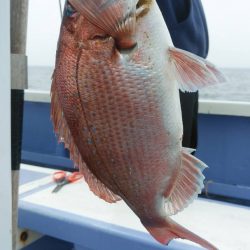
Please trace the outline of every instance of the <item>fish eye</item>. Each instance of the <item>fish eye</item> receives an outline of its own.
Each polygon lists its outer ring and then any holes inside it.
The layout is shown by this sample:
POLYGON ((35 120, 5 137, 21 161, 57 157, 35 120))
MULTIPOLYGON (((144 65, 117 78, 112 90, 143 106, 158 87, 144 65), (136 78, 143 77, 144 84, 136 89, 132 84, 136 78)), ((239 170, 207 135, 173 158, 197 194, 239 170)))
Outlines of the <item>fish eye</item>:
POLYGON ((65 12, 66 16, 70 17, 74 17, 72 16, 77 12, 70 3, 67 2, 66 9, 65 7, 65 12))
POLYGON ((98 35, 93 35, 95 36, 91 37, 91 40, 98 40, 103 41, 107 40, 110 36, 105 34, 96 34, 98 35))

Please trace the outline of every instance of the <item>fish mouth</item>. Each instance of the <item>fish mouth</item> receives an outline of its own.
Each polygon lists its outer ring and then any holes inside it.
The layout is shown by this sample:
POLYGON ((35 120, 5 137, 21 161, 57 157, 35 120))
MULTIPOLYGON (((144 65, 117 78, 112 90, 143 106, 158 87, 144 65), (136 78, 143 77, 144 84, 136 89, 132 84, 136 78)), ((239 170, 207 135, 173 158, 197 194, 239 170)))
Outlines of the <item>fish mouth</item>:
POLYGON ((125 37, 127 38, 115 39, 117 49, 120 51, 129 51, 134 50, 137 46, 137 42, 135 38, 131 37, 125 37))
POLYGON ((125 17, 122 21, 118 22, 118 23, 114 29, 115 30, 118 32, 112 32, 112 34, 111 34, 115 40, 116 46, 118 50, 130 50, 134 49, 137 45, 136 32, 136 20, 135 15, 132 14, 134 13, 130 13, 129 15, 125 17))

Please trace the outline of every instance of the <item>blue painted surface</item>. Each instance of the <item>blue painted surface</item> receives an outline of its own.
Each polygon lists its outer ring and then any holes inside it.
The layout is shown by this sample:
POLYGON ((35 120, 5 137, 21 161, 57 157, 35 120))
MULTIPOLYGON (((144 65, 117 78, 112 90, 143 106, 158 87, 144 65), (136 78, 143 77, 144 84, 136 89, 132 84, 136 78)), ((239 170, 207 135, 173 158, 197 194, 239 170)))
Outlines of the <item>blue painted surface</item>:
MULTIPOLYGON (((48 187, 48 184, 44 184, 25 193, 20 196, 19 207, 19 226, 23 228, 27 228, 48 236, 42 238, 22 250, 67 250, 71 249, 80 250, 108 250, 112 249, 127 250, 159 250, 163 249, 174 250, 197 250, 202 249, 199 247, 192 247, 184 243, 174 241, 170 243, 168 247, 159 244, 153 240, 149 234, 144 233, 114 225, 66 212, 61 211, 47 207, 29 203, 22 200, 23 198, 33 194, 39 192, 48 187)), ((28 180, 28 179, 32 180, 32 177, 37 180, 39 175, 40 174, 40 178, 44 178, 44 174, 38 173, 31 170, 21 170, 21 179, 28 180)))
POLYGON ((245 186, 235 185, 226 184, 211 182, 207 181, 206 185, 207 193, 208 191, 208 196, 209 198, 209 194, 220 195, 218 196, 226 197, 228 196, 234 198, 235 198, 242 200, 238 202, 234 201, 237 203, 250 206, 249 205, 249 202, 243 202, 243 200, 250 201, 250 188, 249 186, 245 186))
MULTIPOLYGON (((56 239, 48 236, 44 236, 46 237, 43 237, 32 244, 28 246, 23 248, 22 250, 73 250, 74 245, 71 243, 62 240, 56 239)), ((84 248, 83 250, 85 250, 84 248)))
MULTIPOLYGON (((66 156, 62 156, 57 153, 58 154, 47 154, 43 153, 42 149, 42 147, 40 152, 25 151, 25 147, 22 152, 22 161, 29 164, 43 166, 49 168, 56 168, 66 170, 72 170, 73 168, 73 164, 71 160, 66 156)), ((49 138, 48 136, 48 143, 51 143, 52 140, 56 140, 55 139, 54 137, 49 138)), ((58 144, 62 147, 63 147, 63 144, 58 144)))
POLYGON ((33 181, 40 179, 47 176, 49 174, 41 173, 36 172, 38 173, 33 172, 31 176, 29 170, 25 170, 23 169, 20 174, 19 180, 19 184, 22 185, 30 182, 33 181))
MULTIPOLYGON (((210 168, 205 170, 206 178, 209 184, 207 191, 209 193, 249 200, 250 176, 250 117, 242 117, 215 115, 199 115, 199 136, 197 156, 205 162, 210 168)), ((50 104, 46 103, 25 102, 23 134, 23 145, 22 158, 23 162, 50 167, 65 169, 72 169, 73 165, 69 158, 69 152, 64 150, 63 144, 58 144, 54 133, 50 119, 50 104)))
POLYGON ((148 234, 114 225, 104 222, 65 212, 27 202, 21 200, 19 203, 19 226, 22 228, 28 228, 37 232, 51 236, 65 241, 74 243, 77 247, 78 250, 85 250, 89 249, 96 250, 111 250, 109 249, 130 250, 198 250, 203 248, 196 246, 191 246, 184 243, 183 242, 173 241, 167 246, 162 245, 157 242, 148 234))
POLYGON ((26 163, 32 164, 36 164, 47 167, 66 168, 73 168, 73 163, 69 159, 69 155, 68 151, 64 149, 64 145, 62 143, 58 143, 54 132, 50 117, 50 103, 25 102, 24 107, 24 114, 22 152, 22 161, 26 163))
POLYGON ((56 154, 56 148, 57 144, 54 138, 54 134, 52 129, 52 125, 50 121, 50 104, 44 103, 29 102, 25 102, 24 123, 23 130, 24 136, 23 145, 22 145, 25 151, 36 152, 41 152, 41 151, 45 154, 56 154), (53 138, 53 140, 50 139, 53 138))
POLYGON ((250 117, 223 116, 219 115, 199 115, 199 141, 197 153, 197 157, 204 161, 210 167, 204 171, 206 177, 208 192, 216 194, 244 199, 249 199, 250 179, 250 117))
MULTIPOLYGON (((20 172, 20 185, 23 185, 28 183, 34 181, 50 176, 50 174, 46 173, 35 172, 31 170, 27 170, 23 169, 20 172)), ((51 187, 51 191, 52 191, 55 185, 55 184, 51 175, 51 182, 47 183, 41 184, 37 187, 25 192, 21 192, 23 193, 19 194, 19 198, 21 199, 23 198, 39 191, 41 191, 50 187, 51 187)))

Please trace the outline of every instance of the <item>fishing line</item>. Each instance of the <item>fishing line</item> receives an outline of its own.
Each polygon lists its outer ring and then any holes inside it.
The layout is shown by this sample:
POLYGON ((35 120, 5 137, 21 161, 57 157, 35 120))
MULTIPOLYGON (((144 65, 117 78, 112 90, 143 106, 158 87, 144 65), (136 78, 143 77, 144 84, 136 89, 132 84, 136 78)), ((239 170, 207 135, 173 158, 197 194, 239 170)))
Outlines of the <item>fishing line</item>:
POLYGON ((61 0, 58 0, 59 4, 60 13, 61 17, 61 21, 63 16, 62 5, 61 0))

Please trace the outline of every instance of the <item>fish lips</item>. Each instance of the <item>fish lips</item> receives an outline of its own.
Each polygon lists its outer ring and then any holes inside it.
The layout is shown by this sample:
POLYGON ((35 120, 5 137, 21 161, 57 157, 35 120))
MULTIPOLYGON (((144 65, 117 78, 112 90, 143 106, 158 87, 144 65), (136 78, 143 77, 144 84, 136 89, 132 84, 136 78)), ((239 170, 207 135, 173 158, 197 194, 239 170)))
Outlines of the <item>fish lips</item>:
POLYGON ((121 39, 115 39, 115 43, 118 50, 123 53, 134 51, 137 47, 138 46, 137 41, 134 37, 124 37, 126 38, 121 37, 121 39))

